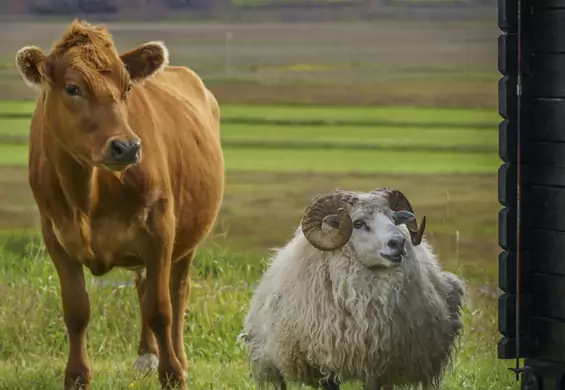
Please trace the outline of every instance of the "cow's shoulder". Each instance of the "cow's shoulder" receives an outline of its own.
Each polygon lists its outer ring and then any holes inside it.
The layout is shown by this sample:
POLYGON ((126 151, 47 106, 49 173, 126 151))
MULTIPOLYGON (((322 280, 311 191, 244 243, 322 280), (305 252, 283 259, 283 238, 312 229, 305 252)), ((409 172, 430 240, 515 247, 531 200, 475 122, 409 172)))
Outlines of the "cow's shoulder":
POLYGON ((156 75, 146 81, 147 88, 146 95, 152 103, 158 106, 166 105, 167 107, 176 106, 180 109, 184 107, 183 111, 187 110, 196 113, 201 116, 204 115, 214 122, 219 122, 220 114, 220 108, 217 100, 211 91, 207 88, 202 79, 196 72, 189 68, 184 66, 173 66, 169 65, 156 75))
POLYGON ((167 91, 167 94, 173 94, 180 98, 183 100, 187 99, 193 102, 207 102, 206 92, 207 90, 202 79, 193 71, 187 67, 179 66, 168 66, 162 71, 149 81, 157 88, 167 91))

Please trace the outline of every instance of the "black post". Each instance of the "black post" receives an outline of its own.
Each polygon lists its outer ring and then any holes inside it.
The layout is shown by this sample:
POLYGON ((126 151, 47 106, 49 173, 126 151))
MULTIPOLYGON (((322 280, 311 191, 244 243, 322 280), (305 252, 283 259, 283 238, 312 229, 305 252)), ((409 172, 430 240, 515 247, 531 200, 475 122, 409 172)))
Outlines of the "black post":
POLYGON ((499 70, 503 76, 499 83, 499 113, 504 118, 499 127, 499 155, 504 162, 499 170, 499 201, 503 207, 499 215, 499 244, 503 250, 499 257, 499 286, 504 293, 499 300, 499 331, 503 336, 498 345, 499 359, 517 358, 517 340, 519 340, 519 357, 525 358, 521 383, 524 390, 565 390, 565 0, 521 0, 521 34, 518 34, 517 0, 498 0, 499 27, 502 31, 499 40, 499 70), (518 98, 517 90, 519 72, 522 77, 522 96, 518 98), (516 202, 518 184, 520 188, 520 203, 516 202), (517 332, 516 319, 518 311, 520 319, 517 332), (520 283, 515 279, 520 272, 520 283), (520 237, 515 233, 520 227, 520 237), (517 147, 520 132, 520 148, 517 147))

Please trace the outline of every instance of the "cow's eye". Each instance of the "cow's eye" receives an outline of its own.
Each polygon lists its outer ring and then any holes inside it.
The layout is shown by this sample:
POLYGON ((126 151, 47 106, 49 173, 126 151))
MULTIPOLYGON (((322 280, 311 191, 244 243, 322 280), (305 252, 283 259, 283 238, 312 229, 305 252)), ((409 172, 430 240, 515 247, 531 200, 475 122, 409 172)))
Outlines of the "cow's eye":
POLYGON ((128 97, 132 88, 131 82, 130 84, 128 84, 126 91, 122 98, 125 99, 128 97))
POLYGON ((73 84, 67 84, 66 83, 65 88, 66 93, 70 95, 70 96, 74 96, 78 95, 80 91, 79 87, 73 84))

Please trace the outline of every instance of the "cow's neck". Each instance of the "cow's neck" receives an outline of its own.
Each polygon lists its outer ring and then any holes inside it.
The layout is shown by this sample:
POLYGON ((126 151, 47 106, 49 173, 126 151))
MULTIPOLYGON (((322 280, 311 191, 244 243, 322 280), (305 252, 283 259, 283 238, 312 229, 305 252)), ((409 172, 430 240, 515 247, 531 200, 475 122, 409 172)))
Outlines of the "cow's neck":
MULTIPOLYGON (((48 158, 54 169, 56 183, 60 188, 65 200, 65 212, 57 211, 52 215, 57 217, 52 221, 62 236, 58 239, 65 241, 64 237, 71 242, 80 242, 81 251, 73 253, 87 263, 95 258, 92 246, 92 236, 90 216, 92 193, 95 173, 93 168, 81 164, 72 157, 47 131, 44 135, 44 146, 48 154, 48 158)), ((61 204, 60 199, 57 203, 61 204)))
POLYGON ((51 159, 57 173, 58 180, 71 212, 78 215, 87 216, 91 208, 92 190, 94 189, 95 175, 94 168, 80 163, 59 144, 51 137, 49 137, 53 153, 51 159))

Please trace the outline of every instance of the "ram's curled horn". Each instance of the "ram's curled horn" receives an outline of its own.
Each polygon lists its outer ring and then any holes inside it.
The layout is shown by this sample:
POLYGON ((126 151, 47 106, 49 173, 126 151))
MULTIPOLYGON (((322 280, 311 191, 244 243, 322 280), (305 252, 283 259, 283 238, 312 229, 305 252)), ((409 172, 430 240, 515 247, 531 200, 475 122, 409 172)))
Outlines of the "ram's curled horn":
POLYGON ((301 225, 303 233, 306 238, 315 248, 325 251, 330 251, 338 249, 345 245, 349 240, 352 234, 353 227, 351 217, 349 216, 348 209, 355 198, 343 191, 334 191, 334 192, 317 197, 308 207, 305 211, 302 220, 301 225))
MULTIPOLYGON (((391 209, 395 211, 405 210, 415 214, 410 203, 404 194, 399 190, 387 188, 379 188, 371 192, 378 193, 383 193, 388 201, 391 209)), ((419 227, 416 219, 409 222, 406 225, 410 233, 412 245, 416 246, 420 244, 426 227, 426 217, 424 216, 419 227)))

